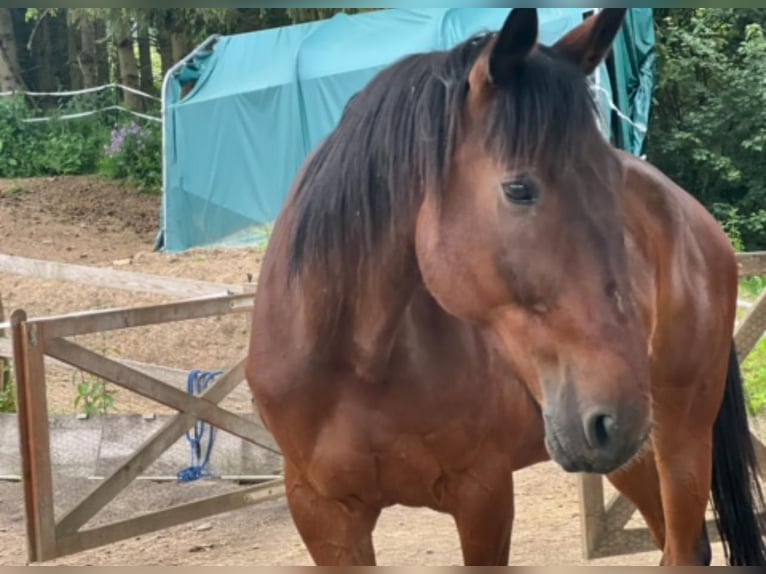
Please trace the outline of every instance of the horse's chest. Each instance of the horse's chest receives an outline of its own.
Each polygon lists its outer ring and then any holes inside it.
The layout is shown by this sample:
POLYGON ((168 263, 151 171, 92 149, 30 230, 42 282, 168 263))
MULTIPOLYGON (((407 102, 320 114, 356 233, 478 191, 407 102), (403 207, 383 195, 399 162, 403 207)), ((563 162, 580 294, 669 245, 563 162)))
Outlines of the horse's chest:
POLYGON ((328 441, 315 451, 325 469, 337 469, 324 477, 326 488, 339 497, 345 493, 366 491, 370 503, 440 506, 447 502, 451 482, 479 468, 485 468, 489 461, 500 471, 524 466, 541 459, 542 437, 534 409, 516 398, 518 389, 502 389, 502 382, 477 380, 470 394, 459 390, 460 385, 445 381, 442 389, 437 392, 409 387, 407 402, 397 392, 395 382, 386 392, 374 393, 363 410, 357 396, 353 400, 354 407, 340 407, 336 412, 345 414, 325 427, 326 431, 334 427, 335 432, 326 432, 319 442, 328 441))

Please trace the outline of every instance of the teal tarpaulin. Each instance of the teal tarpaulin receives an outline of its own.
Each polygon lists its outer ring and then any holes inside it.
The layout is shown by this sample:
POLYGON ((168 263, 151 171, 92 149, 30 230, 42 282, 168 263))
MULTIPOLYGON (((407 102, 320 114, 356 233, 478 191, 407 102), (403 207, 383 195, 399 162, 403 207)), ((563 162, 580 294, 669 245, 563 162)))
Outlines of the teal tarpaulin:
MULTIPOLYGON (((434 9, 384 10, 351 16, 343 14, 322 21, 219 38, 212 49, 198 54, 169 80, 165 96, 165 177, 162 224, 158 245, 171 252, 206 246, 248 244, 260 240, 259 231, 275 219, 305 157, 335 126, 348 100, 384 67, 411 53, 450 48, 476 33, 500 28, 510 8, 446 8, 434 9), (184 86, 194 86, 182 97, 184 86)), ((653 82, 653 27, 651 9, 632 9, 615 47, 615 66, 612 72, 603 64, 596 75, 605 129, 614 132, 617 144, 635 154, 642 153, 653 82), (620 110, 622 118, 609 109, 612 100, 620 110)), ((549 44, 582 21, 588 9, 538 8, 541 26, 540 41, 549 44)))

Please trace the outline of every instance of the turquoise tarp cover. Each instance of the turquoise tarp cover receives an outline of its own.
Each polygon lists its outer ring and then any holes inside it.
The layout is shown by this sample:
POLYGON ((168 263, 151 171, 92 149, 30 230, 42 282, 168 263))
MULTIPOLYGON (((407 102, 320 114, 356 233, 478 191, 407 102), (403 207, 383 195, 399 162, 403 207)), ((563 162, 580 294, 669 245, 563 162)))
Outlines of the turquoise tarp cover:
MULTIPOLYGON (((500 28, 510 8, 445 8, 385 10, 350 16, 341 13, 328 20, 218 38, 213 50, 201 53, 169 80, 165 96, 165 125, 163 211, 158 246, 172 252, 208 246, 253 244, 262 238, 264 228, 276 218, 300 166, 312 149, 334 128, 349 98, 366 85, 382 68, 411 53, 450 48, 476 33, 500 28), (192 80, 194 86, 182 98, 182 86, 192 80)), ((614 131, 617 143, 635 154, 642 153, 653 82, 653 27, 651 9, 632 9, 615 47, 615 70, 611 75, 603 64, 596 74, 605 130, 614 131), (609 107, 613 100, 624 117, 616 117, 609 107), (616 120, 619 129, 611 130, 616 120)), ((540 42, 551 43, 582 21, 588 9, 540 8, 540 42)))

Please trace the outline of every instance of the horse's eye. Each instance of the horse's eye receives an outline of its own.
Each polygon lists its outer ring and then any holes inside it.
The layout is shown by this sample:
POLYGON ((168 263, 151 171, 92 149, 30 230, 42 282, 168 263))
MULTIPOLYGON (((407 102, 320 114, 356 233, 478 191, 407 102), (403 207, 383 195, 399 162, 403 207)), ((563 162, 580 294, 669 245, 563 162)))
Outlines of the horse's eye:
POLYGON ((502 183, 504 193, 507 199, 513 203, 520 205, 531 205, 537 202, 539 195, 538 189, 534 183, 528 180, 516 180, 502 183))

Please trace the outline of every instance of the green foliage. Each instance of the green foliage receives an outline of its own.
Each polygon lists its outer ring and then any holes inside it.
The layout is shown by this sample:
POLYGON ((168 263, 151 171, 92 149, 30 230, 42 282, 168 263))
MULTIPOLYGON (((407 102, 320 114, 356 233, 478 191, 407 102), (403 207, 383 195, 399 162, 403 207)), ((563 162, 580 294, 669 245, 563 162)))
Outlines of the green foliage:
POLYGON ((0 365, 0 413, 17 413, 16 394, 16 386, 11 367, 7 362, 2 362, 0 365), (6 385, 1 384, 4 379, 8 384, 6 385))
POLYGON ((76 98, 65 106, 37 113, 22 97, 0 98, 0 178, 11 178, 102 173, 110 178, 127 180, 146 193, 158 193, 161 188, 161 129, 159 124, 150 122, 140 126, 135 120, 127 120, 118 112, 105 112, 75 119, 33 122, 24 121, 43 115, 73 114, 105 108, 111 103, 108 94, 76 98))
POLYGON ((75 409, 81 406, 84 414, 91 416, 106 415, 114 406, 114 400, 115 390, 107 386, 107 383, 102 379, 89 376, 81 372, 73 373, 73 381, 76 385, 77 395, 74 402, 75 409))
MULTIPOLYGON (((57 106, 55 99, 0 98, 0 178, 13 178, 100 173, 112 178, 127 180, 145 192, 158 193, 161 189, 161 133, 159 124, 149 123, 134 133, 134 123, 117 114, 103 113, 68 121, 28 122, 36 116, 92 111, 115 104, 114 93, 72 98, 64 105, 57 106)), ((184 42, 194 45, 212 33, 233 34, 331 17, 338 12, 357 13, 375 9, 305 8, 254 8, 248 9, 138 8, 25 8, 25 18, 36 31, 38 25, 65 10, 67 23, 76 29, 98 20, 106 23, 108 32, 126 25, 142 24, 149 27, 156 38, 161 33, 176 34, 184 42)), ((114 47, 100 41, 96 50, 111 50, 109 59, 115 62, 114 47)), ((155 64, 159 64, 159 54, 155 53, 155 64)), ((112 33, 106 39, 114 40, 112 33)))
MULTIPOLYGON (((24 121, 37 116, 22 97, 0 99, 0 178, 15 178, 54 175, 71 175, 93 173, 97 167, 103 143, 109 133, 101 120, 85 118, 72 121, 58 120, 34 122, 24 121)), ((45 111, 53 116, 80 111, 76 107, 45 111)))
POLYGON ((149 192, 157 192, 161 189, 162 181, 162 167, 161 163, 162 151, 162 144, 161 129, 159 125, 151 124, 143 127, 134 121, 130 121, 119 126, 111 132, 110 143, 105 147, 104 154, 100 167, 101 173, 115 179, 126 179, 142 191, 149 192))
POLYGON ((766 287, 766 277, 760 276, 750 277, 741 279, 739 285, 740 294, 747 300, 751 301, 756 299, 766 287))
POLYGON ((657 27, 658 85, 648 139, 648 158, 706 205, 724 226, 738 249, 756 250, 766 248, 766 116, 763 112, 766 104, 766 34, 763 26, 766 21, 766 10, 701 9, 665 9, 656 11, 657 27))
POLYGON ((745 381, 745 388, 748 400, 748 409, 752 415, 758 414, 766 410, 766 339, 761 339, 746 360, 742 363, 742 370, 745 381))
MULTIPOLYGON (((85 373, 81 371, 73 372, 72 380, 76 387, 77 395, 74 402, 75 409, 81 406, 84 414, 91 416, 105 415, 114 408, 116 390, 110 387, 104 379, 85 373)), ((110 351, 116 351, 116 349, 108 347, 106 338, 106 334, 102 334, 102 342, 95 351, 105 356, 110 351)))
MULTIPOLYGON (((748 401, 748 408, 751 414, 757 414, 766 411, 766 339, 761 339, 754 348, 742 365, 742 369, 748 401)), ((742 278, 739 283, 739 297, 746 301, 753 302, 759 297, 766 287, 766 277, 762 276, 742 278)), ((738 320, 742 322, 751 309, 738 308, 738 320)))
POLYGON ((733 248, 737 251, 745 251, 745 245, 743 240, 741 231, 743 223, 738 208, 732 205, 724 203, 713 203, 709 208, 712 215, 716 218, 731 241, 733 248))

